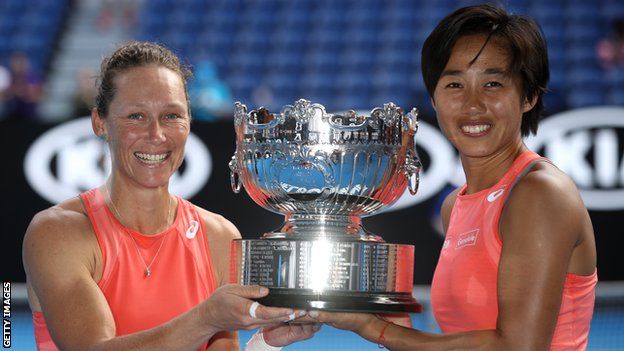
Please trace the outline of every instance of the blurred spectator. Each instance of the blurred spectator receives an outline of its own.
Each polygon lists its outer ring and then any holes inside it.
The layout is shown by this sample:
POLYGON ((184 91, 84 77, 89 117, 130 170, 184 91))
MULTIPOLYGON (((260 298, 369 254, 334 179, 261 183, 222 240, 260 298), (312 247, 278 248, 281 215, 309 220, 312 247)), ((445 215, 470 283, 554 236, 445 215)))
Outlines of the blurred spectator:
POLYGON ((190 81, 188 86, 192 109, 192 115, 194 119, 208 121, 232 117, 232 98, 230 90, 227 85, 218 78, 216 68, 212 62, 205 60, 198 63, 194 71, 194 79, 190 81))
POLYGON ((100 9, 96 21, 97 28, 102 31, 108 31, 114 26, 118 25, 125 30, 129 30, 133 29, 137 21, 137 9, 139 5, 139 0, 102 0, 100 4, 100 9))
POLYGON ((5 92, 5 104, 4 115, 8 118, 27 120, 33 121, 38 119, 38 107, 41 97, 41 80, 38 74, 31 68, 29 60, 25 54, 19 52, 12 55, 10 61, 10 74, 11 80, 9 85, 5 92))
POLYGON ((611 37, 603 39, 598 43, 597 50, 597 54, 603 68, 608 69, 619 67, 624 68, 624 18, 619 18, 614 21, 613 26, 613 32, 611 37))
POLYGON ((95 98, 96 92, 95 87, 96 73, 90 69, 86 68, 82 68, 78 73, 77 91, 73 99, 73 108, 72 117, 78 117, 89 116, 92 108, 95 106, 95 98))
MULTIPOLYGON (((274 103, 274 95, 273 91, 269 86, 265 85, 260 85, 255 89, 253 90, 252 95, 252 99, 255 106, 263 106, 269 108, 275 108, 274 103)), ((278 106, 277 108, 282 108, 278 106)))
POLYGON ((5 66, 0 65, 0 120, 5 116, 4 111, 5 102, 6 98, 7 90, 10 84, 11 79, 9 70, 5 66))

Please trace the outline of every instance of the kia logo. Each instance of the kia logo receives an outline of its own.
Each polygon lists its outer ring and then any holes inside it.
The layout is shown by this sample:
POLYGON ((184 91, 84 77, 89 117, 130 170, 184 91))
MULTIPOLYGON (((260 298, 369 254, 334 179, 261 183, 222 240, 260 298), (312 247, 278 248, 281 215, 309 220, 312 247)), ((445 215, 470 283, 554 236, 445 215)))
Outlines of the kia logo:
MULTIPOLYGON (((624 141, 624 107, 593 107, 572 110, 550 116, 540 123, 537 135, 528 137, 525 141, 529 148, 542 154, 549 159, 559 168, 571 177, 578 187, 586 207, 591 210, 620 210, 624 208, 624 141)), ((447 183, 457 187, 465 182, 460 161, 455 152, 453 147, 437 128, 421 121, 415 139, 416 144, 428 155, 431 162, 428 168, 421 171, 421 184, 417 196, 412 196, 406 191, 399 200, 387 210, 391 211, 409 207, 426 200, 440 191, 447 183)))
MULTIPOLYGON (((568 111, 551 116, 540 123, 538 134, 527 138, 526 143, 530 149, 540 152, 571 177, 577 185, 587 208, 591 210, 619 210, 624 208, 624 154, 622 146, 624 142, 624 107, 595 107, 568 111)), ((110 163, 107 146, 92 134, 90 118, 86 117, 62 124, 48 131, 35 141, 26 154, 25 165, 26 179, 34 190, 51 203, 57 203, 103 183, 110 170, 110 163)), ((421 171, 419 192, 413 197, 407 190, 399 200, 386 210, 393 211, 415 205, 437 194, 448 184, 459 186, 465 182, 460 162, 453 147, 437 128, 420 120, 415 142, 421 153, 426 154, 430 162, 427 168, 421 171)), ((187 141, 184 172, 175 172, 170 182, 170 191, 189 199, 200 191, 206 183, 212 170, 211 156, 208 150, 198 137, 191 133, 187 141)))
MULTIPOLYGON (((92 131, 90 118, 86 117, 64 123, 48 131, 42 135, 31 145, 26 154, 24 164, 25 177, 30 185, 38 194, 51 203, 57 203, 75 196, 84 191, 98 186, 103 183, 110 172, 110 164, 109 151, 107 145, 96 137, 92 131)), ((172 176, 169 185, 170 191, 185 198, 190 198, 200 191, 208 181, 212 168, 211 156, 208 149, 198 137, 192 133, 188 137, 185 149, 184 170, 182 174, 179 170, 172 176)))
POLYGON ((618 210, 624 208, 624 154, 622 146, 624 142, 624 107, 594 107, 571 110, 551 116, 540 123, 538 134, 526 140, 527 145, 533 150, 542 151, 544 156, 548 158, 559 168, 571 177, 577 185, 587 208, 598 210, 618 210))

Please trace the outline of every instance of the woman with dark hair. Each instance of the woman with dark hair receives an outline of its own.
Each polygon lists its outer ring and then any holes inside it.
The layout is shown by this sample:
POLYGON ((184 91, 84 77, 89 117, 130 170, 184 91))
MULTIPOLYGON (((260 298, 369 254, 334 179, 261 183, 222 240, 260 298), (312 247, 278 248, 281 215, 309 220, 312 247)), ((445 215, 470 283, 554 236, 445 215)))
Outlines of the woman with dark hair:
POLYGON ((582 350, 586 348, 593 308, 597 278, 594 234, 588 213, 572 180, 548 161, 528 149, 521 137, 536 132, 539 116, 543 108, 542 99, 549 76, 546 43, 537 24, 529 18, 508 14, 502 9, 487 4, 459 9, 442 20, 425 41, 422 51, 422 72, 441 129, 459 152, 467 183, 448 195, 442 206, 442 218, 446 236, 432 283, 431 300, 434 314, 444 335, 434 335, 399 326, 370 314, 346 314, 312 311, 309 316, 338 328, 351 330, 371 341, 392 350, 582 350))
POLYGON ((27 276, 29 301, 33 314, 36 340, 39 350, 239 350, 237 329, 266 328, 247 345, 249 351, 284 345, 313 336, 319 325, 292 325, 281 323, 305 314, 291 309, 265 307, 252 300, 267 295, 268 289, 257 286, 228 285, 230 241, 241 236, 229 221, 170 193, 168 187, 170 178, 182 163, 185 143, 190 132, 191 117, 186 83, 189 73, 172 52, 161 46, 146 42, 132 42, 121 47, 102 62, 96 101, 91 116, 94 133, 107 143, 110 150, 112 171, 105 184, 43 211, 34 216, 24 239, 23 256, 27 276))

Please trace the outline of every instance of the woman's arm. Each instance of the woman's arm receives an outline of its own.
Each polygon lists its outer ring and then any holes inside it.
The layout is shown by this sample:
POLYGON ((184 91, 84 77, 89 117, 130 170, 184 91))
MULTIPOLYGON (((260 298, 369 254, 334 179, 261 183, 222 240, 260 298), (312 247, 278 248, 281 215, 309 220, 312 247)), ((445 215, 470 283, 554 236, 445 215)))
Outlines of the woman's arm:
POLYGON ((252 319, 247 313, 253 299, 266 295, 266 288, 231 286, 221 288, 207 300, 188 312, 160 326, 141 332, 119 337, 115 336, 115 322, 107 302, 93 278, 97 245, 89 221, 83 213, 78 210, 56 206, 35 216, 28 229, 24 239, 23 256, 28 281, 35 294, 33 298, 40 305, 53 340, 62 350, 196 350, 220 330, 251 329, 271 325, 288 318, 293 310, 261 307, 257 310, 258 319, 252 319))
MULTIPOLYGON (((206 225, 213 266, 217 281, 220 286, 229 284, 231 244, 232 240, 241 238, 239 231, 234 225, 223 217, 209 212, 199 208, 206 225)), ((265 341, 272 346, 283 346, 312 337, 320 326, 309 324, 291 324, 281 323, 263 329, 263 336, 265 341)), ((240 350, 238 333, 235 331, 222 331, 213 336, 209 350, 240 350)), ((298 318, 306 312, 304 311, 296 311, 298 318)))
MULTIPOLYGON (((223 217, 200 208, 196 207, 202 217, 206 229, 206 233, 209 245, 211 260, 216 281, 219 287, 229 284, 230 257, 232 240, 241 238, 239 231, 234 225, 223 217)), ((207 350, 240 350, 239 336, 237 331, 221 331, 212 337, 210 346, 207 350)))
POLYGON ((372 342, 379 342, 383 330, 382 344, 391 350, 548 350, 554 331, 558 316, 565 277, 573 250, 578 240, 583 225, 581 221, 586 211, 573 185, 567 178, 556 174, 552 171, 531 172, 517 184, 505 207, 500 224, 500 231, 503 242, 498 278, 498 320, 496 329, 443 335, 436 335, 393 325, 373 316, 364 314, 335 314, 324 312, 318 313, 317 320, 331 324, 338 328, 351 330, 372 342))

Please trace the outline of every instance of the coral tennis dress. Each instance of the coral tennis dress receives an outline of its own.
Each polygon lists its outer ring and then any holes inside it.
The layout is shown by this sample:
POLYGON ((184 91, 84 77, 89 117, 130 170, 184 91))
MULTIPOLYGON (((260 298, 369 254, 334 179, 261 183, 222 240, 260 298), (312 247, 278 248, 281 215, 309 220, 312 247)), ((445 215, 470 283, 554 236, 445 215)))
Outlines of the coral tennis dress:
MULTIPOLYGON (((515 183, 527 173, 536 162, 548 161, 530 150, 520 155, 499 182, 490 188, 473 194, 465 194, 466 188, 465 184, 460 190, 452 210, 449 225, 431 287, 431 301, 435 317, 443 333, 450 333, 477 330, 496 329, 498 311, 497 288, 497 277, 502 245, 499 232, 499 221, 504 204, 515 183)), ((563 296, 558 319, 550 350, 582 350, 586 348, 594 305, 597 273, 591 275, 583 276, 568 273, 565 280, 563 296)))
MULTIPOLYGON (((195 207, 189 202, 177 197, 178 211, 173 224, 163 232, 153 235, 144 235, 124 227, 109 210, 99 189, 93 189, 80 195, 92 225, 102 253, 103 267, 102 277, 98 284, 108 303, 116 323, 116 334, 119 336, 149 329, 164 323, 187 311, 207 298, 217 288, 204 224, 195 207), (146 277, 146 266, 154 260, 150 268, 151 274, 146 277)), ((42 312, 33 312, 33 319, 36 342, 39 350, 58 350, 51 338, 42 312)))

